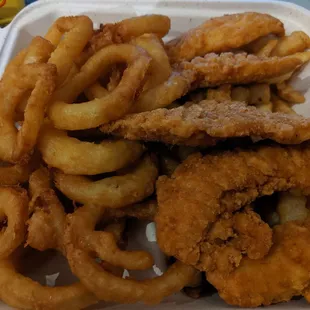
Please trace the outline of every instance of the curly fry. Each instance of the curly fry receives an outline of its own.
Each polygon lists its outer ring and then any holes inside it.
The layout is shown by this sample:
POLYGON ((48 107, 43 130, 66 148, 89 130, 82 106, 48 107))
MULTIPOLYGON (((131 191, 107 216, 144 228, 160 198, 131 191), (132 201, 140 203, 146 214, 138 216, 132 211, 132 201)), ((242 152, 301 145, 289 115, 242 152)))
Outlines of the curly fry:
POLYGON ((54 97, 54 101, 49 108, 48 115, 56 128, 68 130, 76 130, 94 128, 104 123, 120 118, 126 114, 133 105, 136 97, 143 85, 144 77, 147 71, 151 59, 144 51, 132 45, 126 44, 121 45, 115 45, 109 46, 101 50, 88 60, 79 73, 69 82, 56 92, 54 97), (95 83, 102 74, 112 65, 113 63, 126 62, 128 66, 124 73, 121 81, 115 90, 102 98, 78 104, 71 104, 74 99, 88 87, 95 83))
POLYGON ((14 163, 32 150, 36 142, 44 117, 45 109, 50 100, 55 87, 56 71, 54 65, 48 64, 29 64, 21 66, 17 71, 6 76, 2 80, 0 86, 0 121, 1 125, 0 134, 0 139, 2 142, 0 145, 0 156, 1 160, 14 163), (20 102, 24 95, 28 90, 32 90, 25 111, 23 125, 19 131, 16 129, 14 120, 15 116, 15 109, 20 102), (6 93, 10 89, 10 96, 6 93))
POLYGON ((65 80, 70 71, 75 59, 83 50, 93 33, 93 24, 90 18, 86 16, 73 16, 69 17, 59 17, 50 28, 45 36, 45 38, 51 42, 56 48, 52 54, 48 62, 56 65, 58 74, 57 85, 61 85, 65 80))
POLYGON ((68 197, 73 200, 84 204, 88 203, 113 208, 119 208, 142 200, 152 194, 154 190, 154 185, 158 175, 157 167, 148 155, 138 165, 124 174, 124 175, 107 178, 97 181, 92 181, 87 178, 82 176, 68 175, 62 173, 58 171, 54 173, 55 186, 68 197))
POLYGON ((72 270, 81 280, 86 287, 95 293, 97 297, 107 301, 112 301, 130 303, 141 301, 149 303, 155 303, 174 292, 177 292, 187 284, 191 282, 196 273, 195 269, 180 262, 175 263, 164 275, 155 279, 140 281, 125 279, 120 278, 103 269, 99 269, 96 263, 88 253, 95 251, 101 259, 114 265, 129 269, 144 269, 150 267, 153 263, 152 257, 147 252, 139 251, 130 252, 119 250, 116 245, 112 234, 107 232, 97 232, 93 231, 96 223, 104 213, 104 208, 93 207, 89 205, 79 209, 69 216, 68 221, 68 225, 65 234, 66 251, 69 263, 72 270), (86 266, 88 275, 85 274, 86 266), (83 230, 83 234, 78 233, 83 230))

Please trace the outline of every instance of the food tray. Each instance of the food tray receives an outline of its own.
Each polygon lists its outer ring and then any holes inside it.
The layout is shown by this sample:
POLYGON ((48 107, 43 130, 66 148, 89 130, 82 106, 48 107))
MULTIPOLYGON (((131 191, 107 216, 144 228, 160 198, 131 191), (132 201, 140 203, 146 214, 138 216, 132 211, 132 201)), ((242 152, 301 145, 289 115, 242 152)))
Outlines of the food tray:
MULTIPOLYGON (((22 10, 6 28, 0 30, 0 73, 1 75, 9 60, 21 49, 29 43, 34 35, 43 35, 54 20, 63 15, 73 15, 84 14, 89 16, 98 27, 101 22, 108 23, 139 15, 154 13, 168 15, 172 22, 172 27, 167 39, 173 38, 180 33, 198 25, 208 18, 222 15, 247 11, 254 11, 271 14, 280 19, 284 22, 287 33, 297 30, 303 30, 310 35, 310 11, 291 3, 280 1, 240 1, 190 0, 186 1, 172 0, 159 1, 153 0, 69 0, 44 0, 35 3, 22 10)), ((160 310, 169 309, 187 310, 218 309, 239 309, 227 305, 216 295, 198 300, 190 299, 180 294, 172 296, 160 305, 148 307, 142 304, 128 305, 98 305, 89 309, 118 309, 122 310, 141 309, 156 309, 160 310)), ((60 272, 61 276, 57 282, 57 285, 67 281, 67 275, 64 269, 63 261, 58 257, 48 258, 48 262, 44 264, 44 271, 38 263, 31 261, 31 270, 33 279, 44 281, 45 275, 60 272)), ((153 251, 157 266, 163 269, 165 268, 163 258, 160 254, 155 242, 148 242, 146 231, 154 230, 154 225, 143 224, 133 240, 132 246, 142 245, 144 249, 153 251)), ((307 66, 293 83, 297 89, 304 92, 309 104, 296 105, 295 109, 299 113, 310 117, 310 66, 307 66)), ((285 309, 301 309, 310 307, 303 298, 302 300, 271 306, 272 310, 285 309)), ((0 303, 0 310, 12 309, 0 303)))

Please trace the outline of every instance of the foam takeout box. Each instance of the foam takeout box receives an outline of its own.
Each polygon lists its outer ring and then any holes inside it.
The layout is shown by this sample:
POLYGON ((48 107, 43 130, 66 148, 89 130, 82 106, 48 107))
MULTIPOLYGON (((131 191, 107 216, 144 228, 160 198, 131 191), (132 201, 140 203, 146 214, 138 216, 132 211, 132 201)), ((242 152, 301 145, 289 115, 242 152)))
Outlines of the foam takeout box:
MULTIPOLYGON (((226 1, 204 0, 113 0, 42 0, 23 9, 7 27, 0 30, 0 73, 1 75, 7 63, 17 52, 30 43, 33 36, 45 34, 48 28, 58 17, 66 15, 77 15, 81 14, 88 15, 93 21, 95 26, 99 26, 99 24, 113 22, 134 16, 154 13, 167 15, 171 18, 172 24, 171 30, 166 39, 170 39, 189 29, 198 25, 208 18, 233 13, 248 11, 253 11, 272 14, 284 22, 287 34, 298 29, 310 34, 310 11, 291 3, 280 1, 226 1)), ((157 306, 146 306, 142 304, 128 305, 107 305, 102 303, 89 309, 118 309, 122 310, 141 309, 155 309, 159 310, 170 309, 186 310, 223 309, 232 309, 236 308, 226 305, 216 294, 196 301, 180 294, 176 294, 157 306)), ((51 253, 46 253, 41 261, 35 261, 31 258, 27 264, 29 268, 29 273, 33 279, 49 285, 53 284, 57 278, 56 285, 66 284, 71 277, 65 265, 65 260, 58 256, 51 253)), ((130 248, 141 248, 151 251, 154 255, 156 265, 146 274, 137 274, 138 277, 155 276, 161 273, 166 267, 164 256, 160 252, 156 244, 155 229, 154 223, 142 223, 135 230, 129 244, 130 248)), ((293 81, 295 87, 305 93, 309 104, 295 105, 295 110, 302 115, 310 116, 310 64, 293 81)), ((310 307, 303 298, 302 300, 270 306, 272 310, 285 309, 301 309, 310 307)), ((0 302, 0 310, 12 309, 0 302)))

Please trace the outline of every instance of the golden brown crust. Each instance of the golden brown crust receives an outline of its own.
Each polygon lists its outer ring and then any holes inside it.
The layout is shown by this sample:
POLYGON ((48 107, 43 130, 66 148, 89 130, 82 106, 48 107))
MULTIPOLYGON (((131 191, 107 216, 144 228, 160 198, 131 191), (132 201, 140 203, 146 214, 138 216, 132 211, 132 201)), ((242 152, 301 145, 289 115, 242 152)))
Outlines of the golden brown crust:
POLYGON ((273 113, 263 112, 253 107, 245 105, 239 102, 220 102, 206 100, 196 104, 189 104, 173 109, 158 109, 153 111, 130 115, 121 120, 102 126, 101 129, 104 133, 108 133, 126 138, 130 140, 136 140, 159 141, 170 144, 180 144, 194 146, 207 146, 214 145, 218 139, 233 137, 256 136, 266 139, 272 139, 279 143, 296 144, 304 141, 310 139, 310 120, 297 115, 287 115, 279 113, 273 113))
POLYGON ((212 87, 224 84, 246 84, 256 82, 263 82, 269 80, 267 79, 275 78, 295 70, 302 64, 302 60, 293 55, 284 57, 260 57, 253 55, 248 55, 245 53, 232 54, 234 53, 223 53, 219 55, 213 53, 205 55, 204 57, 196 57, 190 62, 182 62, 181 65, 182 69, 193 71, 196 76, 196 79, 193 86, 194 88, 201 87, 212 87))
POLYGON ((307 299, 309 289, 310 279, 309 275, 310 271, 310 254, 308 247, 310 240, 310 224, 309 218, 303 222, 297 221, 288 222, 275 228, 273 238, 274 244, 270 252, 265 258, 257 260, 252 260, 245 258, 237 269, 229 275, 224 275, 217 272, 212 272, 207 274, 208 279, 218 290, 221 297, 229 304, 244 307, 256 307, 262 305, 268 305, 279 302, 288 301, 295 296, 304 295, 307 299))
POLYGON ((280 36, 284 35, 284 27, 281 21, 267 14, 251 12, 246 13, 226 15, 208 20, 200 26, 190 30, 179 37, 167 43, 166 48, 169 56, 173 62, 178 62, 182 60, 190 60, 197 56, 202 56, 211 52, 223 52, 240 47, 251 42, 260 37, 272 33, 280 36))
MULTIPOLYGON (((232 270, 239 265, 241 258, 240 251, 236 251, 236 244, 232 244, 231 240, 218 249, 212 242, 212 234, 208 236, 213 224, 227 212, 232 213, 253 201, 258 197, 271 194, 276 191, 283 191, 293 188, 299 188, 307 195, 310 191, 310 176, 308 172, 310 155, 310 146, 288 147, 275 146, 258 148, 253 150, 228 152, 208 155, 203 158, 199 153, 191 156, 177 168, 171 178, 165 177, 160 177, 157 183, 157 195, 159 208, 156 219, 158 244, 166 254, 174 256, 185 263, 190 264, 203 271, 218 270, 224 273, 232 270)), ((249 235, 258 233, 258 227, 253 220, 252 233, 245 233, 249 235)), ((265 240, 268 244, 268 239, 260 237, 260 241, 265 240)), ((240 233, 240 228, 234 230, 240 233)), ((263 235, 268 236, 268 230, 263 235)))

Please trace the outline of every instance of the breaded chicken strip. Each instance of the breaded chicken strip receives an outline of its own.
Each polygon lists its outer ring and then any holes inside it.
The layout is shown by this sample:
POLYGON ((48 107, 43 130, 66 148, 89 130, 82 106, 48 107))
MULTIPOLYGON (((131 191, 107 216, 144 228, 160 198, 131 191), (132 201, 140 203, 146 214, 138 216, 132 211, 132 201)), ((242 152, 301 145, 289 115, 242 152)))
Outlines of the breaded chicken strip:
POLYGON ((205 55, 204 57, 196 57, 190 62, 182 62, 180 66, 184 70, 192 71, 196 76, 193 88, 202 87, 212 87, 225 84, 245 84, 257 82, 264 82, 283 75, 293 71, 303 64, 303 60, 299 57, 301 53, 294 55, 283 57, 260 57, 243 53, 234 54, 232 53, 224 53, 219 55, 213 53, 205 55))
POLYGON ((218 290, 220 296, 229 304, 244 307, 256 307, 262 305, 269 305, 273 303, 281 302, 290 300, 293 296, 308 295, 310 280, 310 253, 309 249, 310 237, 310 218, 303 221, 295 221, 285 223, 274 228, 273 240, 274 244, 269 253, 265 258, 257 260, 252 260, 247 258, 243 259, 239 267, 234 271, 228 275, 223 274, 217 271, 207 273, 207 278, 218 290))
POLYGON ((227 213, 233 213, 248 205, 260 196, 270 195, 276 191, 284 191, 294 188, 299 188, 307 196, 310 192, 310 146, 303 145, 294 147, 267 146, 250 150, 239 150, 203 156, 199 154, 192 155, 179 166, 171 177, 161 176, 157 183, 157 196, 159 209, 156 218, 158 244, 167 255, 174 256, 183 262, 194 266, 200 270, 209 272, 217 270, 224 274, 233 271, 242 261, 243 255, 255 260, 265 255, 270 244, 270 228, 253 216, 250 220, 245 220, 237 226, 232 226, 236 235, 221 238, 215 242, 211 231, 227 213), (245 243, 240 240, 242 233, 252 239, 246 243, 254 245, 251 251, 246 245, 243 251, 238 245, 245 243))
POLYGON ((205 100, 197 104, 189 104, 173 109, 158 109, 153 111, 130 115, 126 116, 125 118, 102 126, 101 131, 122 137, 131 140, 159 141, 170 144, 177 144, 193 146, 208 146, 216 144, 217 140, 233 137, 256 136, 266 139, 271 139, 279 143, 296 144, 310 139, 310 120, 298 115, 290 115, 279 113, 275 113, 263 112, 252 106, 247 106, 243 103, 239 102, 225 102, 209 101, 205 100))
POLYGON ((281 21, 267 14, 252 12, 245 13, 227 15, 210 19, 205 22, 201 25, 183 34, 179 37, 167 43, 166 48, 168 55, 172 62, 178 62, 182 60, 190 60, 197 56, 202 56, 208 53, 215 52, 217 53, 229 51, 233 49, 239 48, 255 40, 260 37, 270 34, 273 34, 281 36, 285 33, 283 25, 281 21))

